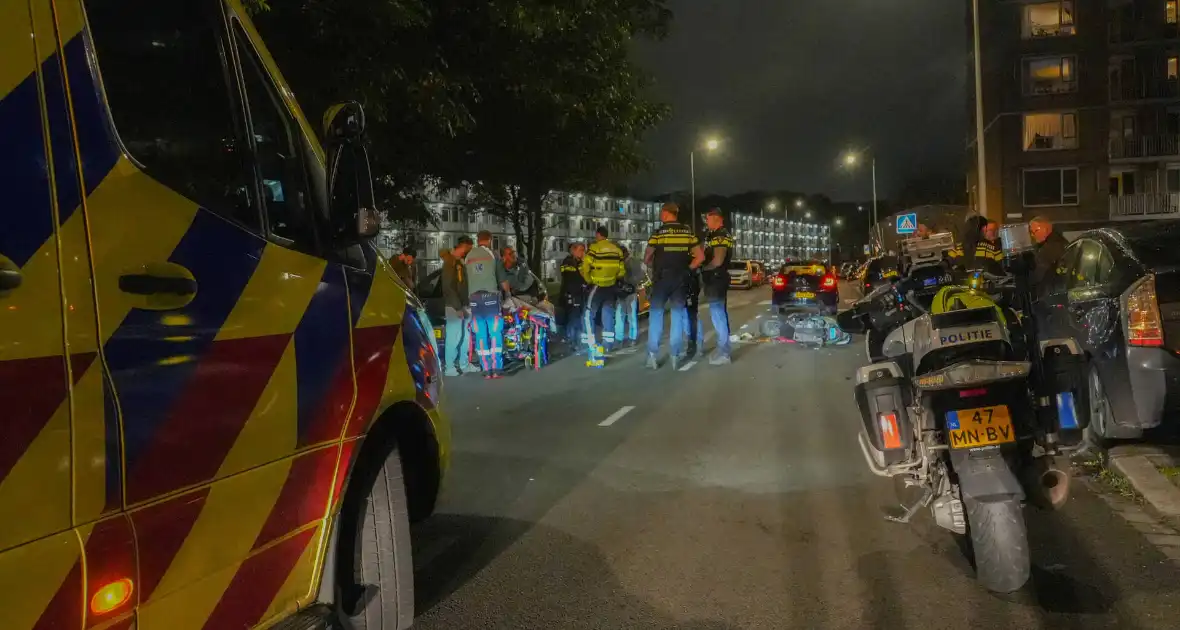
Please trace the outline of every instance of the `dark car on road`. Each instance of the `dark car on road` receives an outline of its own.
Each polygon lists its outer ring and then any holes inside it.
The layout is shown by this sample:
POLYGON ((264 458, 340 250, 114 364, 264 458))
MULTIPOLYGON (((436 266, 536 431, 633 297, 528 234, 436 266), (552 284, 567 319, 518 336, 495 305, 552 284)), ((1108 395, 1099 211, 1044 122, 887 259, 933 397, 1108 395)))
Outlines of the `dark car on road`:
POLYGON ((1065 251, 1056 268, 1037 288, 1035 311, 1042 338, 1074 338, 1090 356, 1089 384, 1091 407, 1090 439, 1095 442, 1107 438, 1137 438, 1147 429, 1159 426, 1166 416, 1180 410, 1180 247, 1180 221, 1120 228, 1105 228, 1083 232, 1065 251))
POLYGON ((833 270, 819 260, 810 260, 785 264, 772 279, 772 306, 779 309, 796 308, 804 310, 816 310, 824 314, 835 314, 838 302, 838 281, 833 270))

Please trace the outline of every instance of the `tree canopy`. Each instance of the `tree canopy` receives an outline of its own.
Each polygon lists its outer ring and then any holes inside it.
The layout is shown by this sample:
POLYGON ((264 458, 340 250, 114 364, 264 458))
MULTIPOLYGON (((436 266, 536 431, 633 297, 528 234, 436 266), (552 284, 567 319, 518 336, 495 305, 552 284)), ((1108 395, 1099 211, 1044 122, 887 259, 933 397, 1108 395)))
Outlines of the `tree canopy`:
POLYGON ((637 37, 663 37, 671 19, 665 0, 497 0, 479 3, 460 0, 360 0, 344 3, 328 0, 251 1, 256 22, 289 80, 313 118, 333 102, 355 99, 366 107, 374 165, 386 211, 400 219, 426 219, 418 192, 425 177, 437 177, 447 184, 478 183, 475 204, 512 221, 530 264, 539 265, 543 207, 548 191, 555 189, 605 190, 645 166, 639 147, 643 134, 666 116, 667 108, 647 98, 648 77, 629 58, 631 40, 637 37))

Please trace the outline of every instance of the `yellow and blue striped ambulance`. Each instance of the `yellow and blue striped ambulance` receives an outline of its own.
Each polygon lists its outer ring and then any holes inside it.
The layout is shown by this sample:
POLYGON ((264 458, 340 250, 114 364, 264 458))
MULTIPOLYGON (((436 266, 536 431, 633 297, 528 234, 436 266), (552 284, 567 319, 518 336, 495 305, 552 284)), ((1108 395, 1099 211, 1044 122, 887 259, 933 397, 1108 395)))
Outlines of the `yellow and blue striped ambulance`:
POLYGON ((362 112, 355 103, 332 108, 325 117, 322 146, 238 0, 0 0, 0 628, 6 630, 310 628, 341 615, 359 630, 404 628, 413 621, 409 522, 432 513, 449 459, 449 427, 439 407, 441 370, 418 304, 366 240, 375 227, 362 112))

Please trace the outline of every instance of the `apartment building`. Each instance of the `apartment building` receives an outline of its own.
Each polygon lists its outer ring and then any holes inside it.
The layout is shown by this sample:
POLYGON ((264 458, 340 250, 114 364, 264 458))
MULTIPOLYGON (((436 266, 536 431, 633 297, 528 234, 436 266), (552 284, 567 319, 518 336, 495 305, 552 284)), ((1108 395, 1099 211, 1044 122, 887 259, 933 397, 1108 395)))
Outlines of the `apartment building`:
MULTIPOLYGON (((640 200, 579 193, 553 192, 546 201, 544 258, 541 262, 542 277, 547 281, 557 281, 560 261, 566 256, 570 242, 591 242, 598 225, 605 225, 614 240, 630 250, 641 254, 650 235, 659 225, 659 203, 640 200)), ((395 256, 408 243, 417 249, 420 274, 425 275, 441 266, 440 251, 452 247, 460 235, 474 236, 478 231, 487 230, 493 233, 494 245, 518 247, 512 226, 499 218, 472 208, 466 191, 459 189, 429 190, 428 202, 439 219, 438 225, 419 228, 391 224, 384 226, 376 241, 379 248, 387 257, 395 256)), ((737 243, 735 257, 779 263, 788 258, 827 258, 830 246, 828 226, 735 213, 728 219, 737 243)))
POLYGON ((789 259, 793 260, 817 258, 823 260, 829 260, 831 247, 829 226, 824 224, 797 222, 742 213, 732 213, 729 220, 731 233, 736 238, 736 258, 764 261, 772 265, 778 265, 789 259))
MULTIPOLYGON (((566 256, 570 242, 588 242, 593 240, 597 226, 604 224, 615 241, 633 251, 642 251, 648 238, 659 222, 657 203, 625 198, 573 193, 553 192, 546 202, 543 255, 541 270, 543 278, 548 281, 558 280, 558 264, 566 256)), ((519 248, 512 224, 472 206, 467 191, 460 189, 431 190, 428 194, 428 204, 439 219, 438 225, 419 228, 394 225, 385 225, 377 239, 377 246, 388 256, 396 255, 409 242, 417 251, 422 273, 427 274, 441 266, 440 250, 452 248, 460 235, 473 236, 482 229, 492 232, 495 247, 509 246, 519 248)))
MULTIPOLYGON (((1180 38, 1176 0, 979 0, 988 218, 1013 222, 1041 214, 1076 229, 1112 221, 1180 218, 1180 38)), ((977 201, 974 141, 969 144, 971 169, 967 179, 974 206, 977 201)), ((974 90, 969 81, 968 99, 974 140, 974 90)))

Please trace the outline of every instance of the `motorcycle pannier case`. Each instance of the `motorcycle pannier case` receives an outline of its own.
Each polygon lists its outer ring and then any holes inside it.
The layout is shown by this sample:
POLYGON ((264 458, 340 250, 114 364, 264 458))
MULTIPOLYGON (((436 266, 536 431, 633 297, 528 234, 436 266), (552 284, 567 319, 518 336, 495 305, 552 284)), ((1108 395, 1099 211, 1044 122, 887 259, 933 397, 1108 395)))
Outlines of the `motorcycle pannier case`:
POLYGON ((1042 343, 1042 362, 1044 377, 1041 395, 1048 396, 1053 403, 1046 410, 1049 417, 1043 421, 1045 430, 1057 432, 1059 442, 1069 447, 1081 442, 1084 429, 1089 426, 1090 414, 1089 387, 1087 381, 1088 362, 1072 340, 1049 340, 1042 343))
POLYGON ((890 375, 873 379, 855 386, 855 394, 863 425, 871 447, 881 456, 879 460, 886 465, 896 464, 909 460, 913 448, 914 434, 913 427, 907 411, 908 403, 908 382, 901 378, 890 375))

